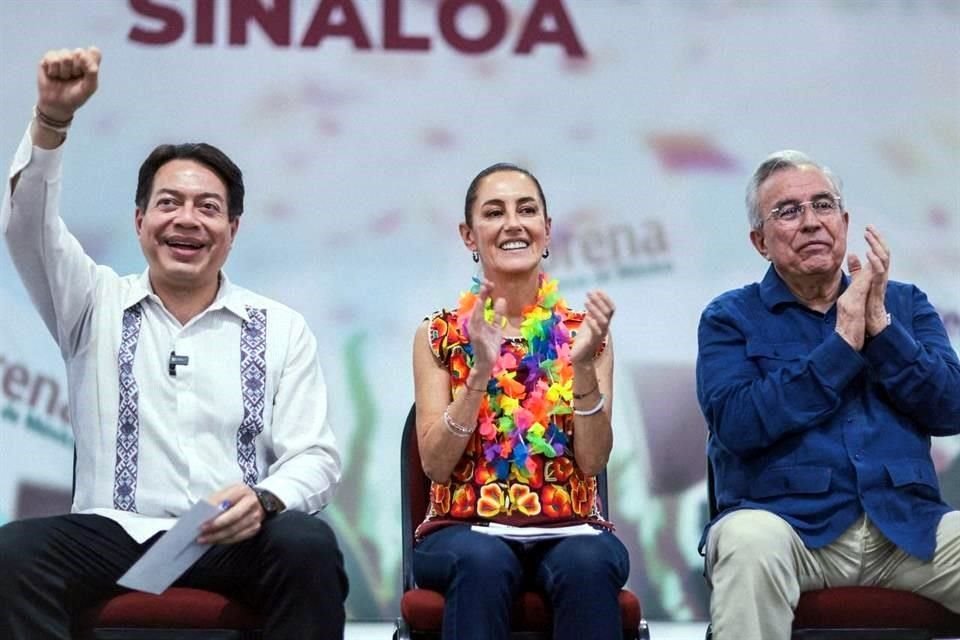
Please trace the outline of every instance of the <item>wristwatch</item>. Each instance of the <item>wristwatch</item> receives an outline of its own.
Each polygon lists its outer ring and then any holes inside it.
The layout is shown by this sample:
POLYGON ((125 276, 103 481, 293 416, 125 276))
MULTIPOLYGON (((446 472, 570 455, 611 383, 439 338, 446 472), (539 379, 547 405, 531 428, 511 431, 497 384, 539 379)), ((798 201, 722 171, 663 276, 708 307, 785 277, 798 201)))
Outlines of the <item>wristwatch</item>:
POLYGON ((281 500, 271 492, 261 488, 253 487, 255 493, 259 502, 265 513, 264 520, 269 520, 274 517, 279 513, 284 510, 285 506, 281 500))

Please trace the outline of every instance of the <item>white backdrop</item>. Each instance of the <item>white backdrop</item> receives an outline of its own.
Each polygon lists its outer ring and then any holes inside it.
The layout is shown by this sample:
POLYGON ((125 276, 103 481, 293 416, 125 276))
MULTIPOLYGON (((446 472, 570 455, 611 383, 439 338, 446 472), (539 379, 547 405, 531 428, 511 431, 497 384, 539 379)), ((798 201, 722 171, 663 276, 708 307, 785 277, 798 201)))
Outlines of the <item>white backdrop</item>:
MULTIPOLYGON (((616 446, 610 474, 614 517, 632 552, 632 587, 641 593, 647 617, 689 619, 707 614, 696 544, 704 519, 703 424, 692 395, 698 314, 713 295, 762 277, 766 264, 749 245, 742 193, 750 171, 767 153, 780 148, 800 148, 829 165, 845 180, 845 202, 851 212, 851 251, 863 252, 862 226, 875 223, 893 247, 893 278, 917 282, 942 313, 956 347, 960 336, 960 1, 883 1, 397 0, 89 0, 84 2, 0 0, 0 157, 11 158, 34 104, 36 63, 47 48, 98 45, 104 53, 100 90, 76 117, 65 158, 63 216, 92 256, 124 274, 144 267, 133 231, 133 196, 139 162, 158 143, 201 139, 220 146, 244 169, 248 196, 237 243, 226 269, 234 281, 302 310, 318 337, 330 387, 332 419, 348 463, 344 487, 329 514, 349 555, 352 618, 385 618, 394 615, 399 585, 399 433, 412 399, 410 352, 414 328, 432 309, 453 304, 475 271, 456 231, 467 183, 481 168, 501 160, 527 165, 542 181, 554 222, 555 242, 547 265, 573 306, 580 306, 586 289, 602 285, 617 301, 616 446), (489 35, 485 52, 464 50, 489 35)), ((0 254, 0 521, 62 507, 70 489, 72 441, 62 408, 65 399, 63 366, 4 252, 0 254)), ((959 438, 934 445, 947 493, 960 502, 959 438)))

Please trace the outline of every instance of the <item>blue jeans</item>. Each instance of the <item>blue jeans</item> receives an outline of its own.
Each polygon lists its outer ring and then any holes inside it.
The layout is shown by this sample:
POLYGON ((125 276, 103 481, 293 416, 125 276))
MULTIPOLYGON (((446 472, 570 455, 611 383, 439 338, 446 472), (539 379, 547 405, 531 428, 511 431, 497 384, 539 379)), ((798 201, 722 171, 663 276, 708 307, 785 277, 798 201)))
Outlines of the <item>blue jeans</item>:
POLYGON ((469 525, 454 525, 432 532, 415 547, 413 561, 414 576, 418 586, 444 593, 445 601, 442 635, 443 640, 490 640, 510 637, 510 608, 521 589, 534 589, 544 592, 552 606, 554 638, 558 640, 613 640, 623 637, 618 595, 629 574, 629 559, 627 549, 611 532, 603 531, 599 536, 572 536, 558 540, 524 544, 472 531, 469 525))

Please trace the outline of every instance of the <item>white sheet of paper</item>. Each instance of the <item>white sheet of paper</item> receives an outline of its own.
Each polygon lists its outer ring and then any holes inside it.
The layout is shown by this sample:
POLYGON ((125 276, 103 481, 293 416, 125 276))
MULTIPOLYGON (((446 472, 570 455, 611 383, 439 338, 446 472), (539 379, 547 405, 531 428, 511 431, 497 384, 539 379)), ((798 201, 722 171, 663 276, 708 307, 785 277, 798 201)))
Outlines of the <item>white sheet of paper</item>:
POLYGON ((489 535, 497 536, 525 542, 532 542, 542 540, 546 540, 575 535, 599 535, 601 531, 587 524, 583 524, 560 527, 517 527, 495 523, 487 525, 472 525, 472 530, 489 535))
POLYGON ((156 594, 161 594, 191 566, 211 545, 196 543, 202 524, 218 514, 220 509, 202 499, 179 518, 174 526, 169 530, 122 576, 118 579, 117 584, 130 589, 156 594))

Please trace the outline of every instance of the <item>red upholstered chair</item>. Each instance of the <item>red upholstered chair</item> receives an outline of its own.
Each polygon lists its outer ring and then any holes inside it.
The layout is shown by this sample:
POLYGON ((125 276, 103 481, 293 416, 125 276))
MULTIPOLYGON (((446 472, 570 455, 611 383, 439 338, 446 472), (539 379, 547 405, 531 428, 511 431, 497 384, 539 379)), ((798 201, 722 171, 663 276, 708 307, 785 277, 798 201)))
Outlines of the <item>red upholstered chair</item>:
MULTIPOLYGON (((429 480, 422 471, 415 425, 415 407, 411 407, 402 434, 401 453, 402 564, 403 578, 403 593, 400 604, 400 616, 397 620, 394 640, 422 640, 439 638, 443 618, 444 597, 441 593, 415 587, 412 565, 414 530, 425 516, 429 501, 429 480)), ((551 635, 552 613, 549 604, 541 593, 531 591, 520 594, 512 612, 513 640, 549 639, 551 635)), ((623 589, 619 597, 623 627, 623 639, 628 640, 649 639, 647 624, 643 619, 639 600, 632 592, 623 589)), ((606 473, 598 478, 598 490, 605 516, 607 501, 606 473)))
MULTIPOLYGON (((960 638, 960 614, 952 613, 940 604, 910 592, 874 587, 834 587, 802 593, 794 616, 792 640, 928 640, 940 638, 960 638)), ((717 515, 712 466, 707 462, 707 479, 710 517, 717 515)), ((708 627, 707 640, 712 639, 712 630, 708 627)))
POLYGON ((872 638, 895 638, 902 640, 936 638, 960 638, 960 614, 952 613, 940 604, 910 592, 873 587, 836 587, 803 593, 795 613, 793 639, 872 638))
MULTIPOLYGON (((80 638, 98 640, 258 640, 262 637, 261 622, 256 614, 237 602, 217 593, 198 589, 172 587, 160 595, 137 592, 127 592, 114 597, 82 613, 75 629, 75 635, 80 638)), ((76 466, 76 452, 74 452, 74 469, 76 466)))
POLYGON ((242 605, 220 594, 198 589, 172 587, 159 596, 140 592, 130 592, 119 595, 84 613, 79 623, 78 633, 80 637, 102 640, 259 640, 262 636, 259 617, 242 605))

